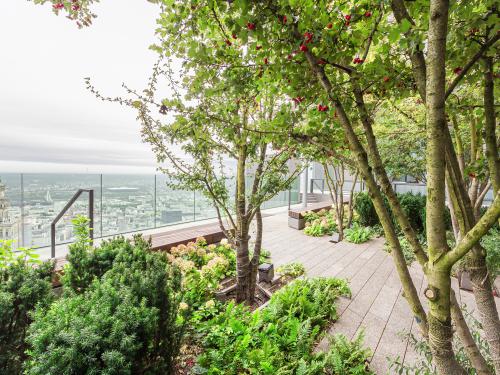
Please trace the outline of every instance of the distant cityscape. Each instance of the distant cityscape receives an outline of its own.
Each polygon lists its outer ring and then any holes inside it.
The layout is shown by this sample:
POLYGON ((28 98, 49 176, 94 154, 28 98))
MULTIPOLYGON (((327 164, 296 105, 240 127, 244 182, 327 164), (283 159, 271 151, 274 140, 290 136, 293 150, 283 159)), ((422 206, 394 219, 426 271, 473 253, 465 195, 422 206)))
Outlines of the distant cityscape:
MULTIPOLYGON (((0 174, 0 239, 14 240, 14 247, 42 247, 50 245, 50 224, 78 189, 94 189, 94 236, 100 237, 148 229, 185 222, 202 220, 216 217, 216 211, 209 201, 198 192, 173 190, 168 187, 166 177, 162 175, 89 175, 67 174, 0 174)), ((74 237, 72 220, 77 214, 88 214, 88 196, 85 192, 61 219, 56 227, 56 243, 70 242, 74 237)), ((266 203, 265 208, 288 205, 288 192, 282 192, 271 201, 266 203)), ((292 200, 297 200, 299 194, 293 194, 292 200)))

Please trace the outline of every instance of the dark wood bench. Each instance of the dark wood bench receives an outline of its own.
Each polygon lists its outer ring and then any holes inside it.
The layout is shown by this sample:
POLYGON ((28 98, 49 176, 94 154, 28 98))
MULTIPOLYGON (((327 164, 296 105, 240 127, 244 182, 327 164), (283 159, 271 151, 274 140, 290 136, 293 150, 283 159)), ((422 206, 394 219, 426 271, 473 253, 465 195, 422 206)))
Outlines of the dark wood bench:
POLYGON ((289 227, 300 230, 304 229, 305 225, 303 214, 310 211, 317 212, 323 209, 329 209, 333 206, 331 201, 325 201, 323 202, 319 202, 310 204, 306 207, 302 207, 290 209, 288 213, 288 223, 289 227))

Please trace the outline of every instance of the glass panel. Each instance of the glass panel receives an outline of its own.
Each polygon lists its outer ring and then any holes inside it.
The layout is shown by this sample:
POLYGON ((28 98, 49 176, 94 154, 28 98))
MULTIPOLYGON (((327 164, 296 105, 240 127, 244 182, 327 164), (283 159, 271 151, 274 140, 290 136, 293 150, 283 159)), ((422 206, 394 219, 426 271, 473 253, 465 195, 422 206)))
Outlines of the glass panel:
POLYGON ((23 230, 21 214, 22 214, 21 205, 22 196, 21 191, 21 174, 4 173, 0 173, 0 239, 7 240, 13 240, 13 249, 23 245, 23 230))
POLYGON ((103 175, 102 198, 102 234, 105 236, 154 228, 154 175, 103 175))
POLYGON ((157 193, 156 204, 156 225, 157 227, 185 222, 194 221, 195 216, 194 211, 194 194, 192 191, 174 190, 167 185, 168 177, 161 175, 157 175, 157 184, 156 189, 157 193))
MULTIPOLYGON (((24 174, 24 185, 24 242, 25 246, 39 247, 50 245, 50 224, 57 215, 80 188, 87 189, 94 189, 94 213, 96 222, 94 226, 96 238, 100 235, 98 218, 99 214, 98 203, 100 199, 99 175, 63 174, 24 174)), ((73 238, 73 230, 72 219, 78 214, 88 215, 88 193, 83 193, 80 197, 60 220, 56 227, 56 244, 70 242, 73 238)))
POLYGON ((213 205, 211 200, 206 197, 200 192, 196 192, 195 199, 195 214, 196 220, 204 220, 217 217, 217 213, 213 205))

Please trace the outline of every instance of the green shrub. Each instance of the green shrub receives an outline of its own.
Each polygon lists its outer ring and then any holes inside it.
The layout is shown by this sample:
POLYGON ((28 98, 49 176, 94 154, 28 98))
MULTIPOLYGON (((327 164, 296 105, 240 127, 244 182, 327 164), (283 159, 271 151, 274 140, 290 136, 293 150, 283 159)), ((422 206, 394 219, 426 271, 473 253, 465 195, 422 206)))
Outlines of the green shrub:
POLYGON ((481 239, 481 244, 486 251, 486 261, 490 275, 494 281, 497 276, 500 276, 500 230, 493 228, 481 239))
POLYGON ((358 221, 363 226, 373 226, 379 223, 379 219, 372 201, 367 192, 361 192, 356 195, 354 202, 354 208, 359 216, 358 221))
POLYGON ((295 262, 296 263, 289 263, 281 266, 277 268, 277 272, 283 276, 287 276, 292 278, 296 278, 305 274, 305 268, 303 264, 295 262))
POLYGON ((351 228, 345 229, 344 234, 345 240, 352 243, 358 244, 366 242, 372 238, 374 234, 373 230, 371 228, 362 226, 357 223, 354 223, 351 228))
MULTIPOLYGON (((425 234, 426 212, 426 196, 419 194, 415 194, 411 192, 406 192, 408 193, 397 194, 398 199, 403 210, 408 218, 413 229, 419 234, 425 234)), ((365 192, 361 192, 356 195, 354 203, 354 208, 358 215, 358 222, 363 226, 372 226, 379 225, 380 221, 370 196, 365 192)), ((391 220, 399 233, 402 232, 390 208, 387 198, 384 195, 384 203, 391 217, 391 220)), ((445 225, 447 230, 451 230, 451 218, 449 209, 447 207, 444 214, 445 225)))
POLYGON ((267 307, 260 311, 251 312, 241 305, 228 304, 225 310, 200 326, 200 332, 204 334, 203 345, 205 350, 199 359, 198 371, 210 374, 238 374, 245 373, 268 374, 295 374, 301 368, 309 366, 314 357, 312 350, 321 330, 330 321, 336 318, 335 300, 341 295, 350 295, 349 289, 345 281, 337 279, 315 278, 317 279, 296 280, 273 295, 267 307))
POLYGON ((140 247, 143 249, 149 249, 150 245, 141 235, 134 236, 134 243, 121 236, 116 237, 112 239, 102 241, 100 245, 94 248, 90 246, 89 231, 89 220, 84 216, 77 216, 73 221, 76 238, 75 242, 69 246, 69 252, 67 256, 68 263, 65 265, 62 281, 66 292, 82 293, 90 286, 94 279, 98 279, 103 276, 106 272, 112 268, 115 258, 121 253, 131 253, 134 247, 140 247))
POLYGON ((68 296, 53 303, 47 311, 36 310, 27 340, 31 347, 25 368, 27 374, 89 374, 93 373, 122 374, 171 374, 173 367, 173 360, 178 353, 183 331, 183 327, 178 318, 178 310, 181 294, 181 280, 178 268, 170 266, 164 254, 149 251, 142 243, 119 248, 112 266, 100 279, 95 278, 90 286, 82 293, 68 296))
POLYGON ((25 249, 18 249, 20 256, 16 255, 11 247, 11 241, 0 241, 0 366, 3 374, 17 374, 21 373, 22 364, 26 357, 25 351, 27 347, 24 341, 28 327, 32 320, 31 314, 37 307, 41 312, 50 304, 53 298, 51 279, 54 266, 52 262, 40 263, 36 265, 31 250, 25 249))

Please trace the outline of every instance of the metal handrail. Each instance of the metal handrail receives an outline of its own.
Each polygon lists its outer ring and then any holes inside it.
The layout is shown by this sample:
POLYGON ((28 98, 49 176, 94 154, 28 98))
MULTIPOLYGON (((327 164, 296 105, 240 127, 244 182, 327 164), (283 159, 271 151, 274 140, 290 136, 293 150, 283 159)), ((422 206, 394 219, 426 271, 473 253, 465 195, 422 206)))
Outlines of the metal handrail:
POLYGON ((56 238, 55 239, 56 231, 56 225, 58 221, 62 218, 67 211, 80 196, 83 192, 88 192, 89 196, 89 205, 88 212, 90 223, 89 222, 90 230, 90 244, 93 245, 94 233, 93 235, 94 221, 94 189, 79 189, 51 223, 51 258, 54 259, 55 258, 56 238))
POLYGON ((319 178, 315 179, 311 179, 310 182, 310 192, 313 193, 314 193, 314 185, 315 185, 319 188, 321 188, 322 195, 323 193, 324 195, 325 181, 326 180, 319 178), (321 187, 315 182, 317 181, 321 181, 321 187))

